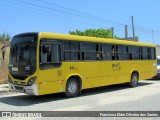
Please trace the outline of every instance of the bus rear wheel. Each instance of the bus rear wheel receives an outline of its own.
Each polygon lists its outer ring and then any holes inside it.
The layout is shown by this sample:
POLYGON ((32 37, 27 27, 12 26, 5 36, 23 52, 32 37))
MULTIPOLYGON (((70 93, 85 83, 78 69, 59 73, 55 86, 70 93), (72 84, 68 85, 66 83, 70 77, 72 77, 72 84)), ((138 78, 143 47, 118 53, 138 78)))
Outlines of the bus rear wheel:
POLYGON ((74 97, 78 95, 80 88, 80 86, 77 80, 78 79, 72 78, 71 78, 67 81, 65 93, 66 97, 70 98, 68 97, 74 97))
POLYGON ((139 77, 137 73, 133 73, 131 76, 131 80, 129 84, 130 87, 137 87, 138 85, 138 83, 139 77))

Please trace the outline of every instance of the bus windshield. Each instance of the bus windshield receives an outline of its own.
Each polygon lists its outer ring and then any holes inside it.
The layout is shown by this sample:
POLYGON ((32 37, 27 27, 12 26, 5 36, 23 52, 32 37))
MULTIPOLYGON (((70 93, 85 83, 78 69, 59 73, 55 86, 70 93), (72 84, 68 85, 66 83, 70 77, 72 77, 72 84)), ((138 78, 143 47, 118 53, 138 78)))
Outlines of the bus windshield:
POLYGON ((29 75, 33 73, 34 71, 35 73, 36 65, 36 42, 37 44, 35 37, 36 36, 16 36, 18 37, 14 37, 11 44, 10 51, 9 69, 9 70, 12 75, 27 75, 27 74, 29 75))

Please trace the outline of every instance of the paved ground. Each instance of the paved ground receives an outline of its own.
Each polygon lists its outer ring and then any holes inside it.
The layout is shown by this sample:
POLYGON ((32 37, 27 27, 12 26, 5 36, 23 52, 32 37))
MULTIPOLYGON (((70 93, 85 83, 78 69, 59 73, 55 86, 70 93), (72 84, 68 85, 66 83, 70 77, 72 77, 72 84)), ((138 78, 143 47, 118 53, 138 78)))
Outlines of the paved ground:
MULTIPOLYGON (((75 98, 71 98, 69 99, 65 98, 63 94, 55 94, 40 96, 32 96, 21 93, 5 92, 9 94, 5 95, 0 93, 1 94, 0 101, 0 111, 16 111, 14 110, 23 111, 160 111, 160 81, 158 80, 149 80, 147 81, 142 81, 140 82, 138 87, 134 88, 130 88, 125 86, 126 85, 117 85, 99 88, 87 90, 83 91, 81 96, 79 96, 75 98)), ((107 119, 118 120, 116 119, 125 120, 138 120, 145 119, 143 120, 150 119, 148 120, 156 119, 160 119, 160 117, 149 118, 143 117, 110 117, 84 117, 86 118, 80 117, 79 119, 87 119, 91 120, 94 119, 96 120, 100 118, 101 119, 107 119)), ((78 120, 76 119, 78 118, 72 118, 68 117, 63 119, 71 119, 78 120)), ((54 118, 55 119, 61 119, 63 118, 54 118)), ((38 119, 43 119, 41 118, 35 118, 38 119)), ((48 119, 54 119, 52 118, 47 118, 48 119)))

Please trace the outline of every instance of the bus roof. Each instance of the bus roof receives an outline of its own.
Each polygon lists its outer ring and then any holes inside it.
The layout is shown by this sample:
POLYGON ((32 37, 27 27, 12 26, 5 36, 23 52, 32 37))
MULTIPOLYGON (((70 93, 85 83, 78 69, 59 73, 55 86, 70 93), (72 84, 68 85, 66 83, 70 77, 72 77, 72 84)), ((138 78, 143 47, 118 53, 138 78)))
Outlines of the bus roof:
POLYGON ((94 42, 103 43, 118 44, 134 45, 137 46, 143 46, 156 47, 156 45, 154 44, 139 42, 132 41, 126 40, 109 39, 105 38, 99 38, 93 37, 81 36, 71 35, 65 34, 61 34, 46 32, 39 32, 39 38, 43 38, 54 39, 52 38, 59 40, 70 40, 79 41, 94 42))

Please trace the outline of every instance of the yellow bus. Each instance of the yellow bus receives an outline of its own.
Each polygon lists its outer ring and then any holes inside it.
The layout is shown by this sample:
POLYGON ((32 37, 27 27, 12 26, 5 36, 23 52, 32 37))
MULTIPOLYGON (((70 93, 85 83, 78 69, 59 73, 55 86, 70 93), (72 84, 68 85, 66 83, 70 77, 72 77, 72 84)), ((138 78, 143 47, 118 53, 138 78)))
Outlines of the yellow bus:
POLYGON ((156 63, 157 65, 155 45, 146 43, 135 42, 133 41, 119 40, 80 36, 68 35, 51 33, 43 32, 38 33, 25 33, 14 36, 11 42, 10 50, 9 71, 8 81, 10 88, 16 91, 22 92, 33 95, 41 95, 55 93, 64 92, 67 97, 75 97, 84 89, 110 85, 124 83, 128 83, 129 86, 134 87, 138 86, 138 81, 143 79, 147 79, 152 77, 156 75, 156 63))

